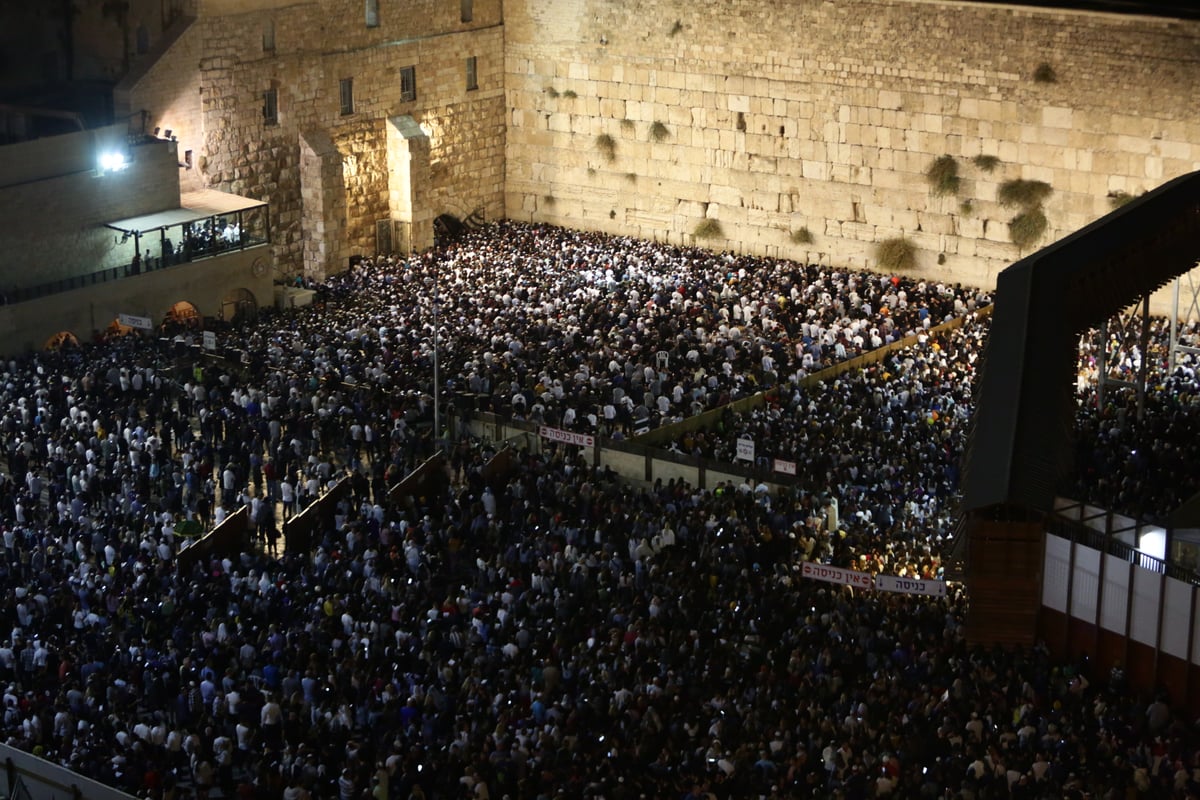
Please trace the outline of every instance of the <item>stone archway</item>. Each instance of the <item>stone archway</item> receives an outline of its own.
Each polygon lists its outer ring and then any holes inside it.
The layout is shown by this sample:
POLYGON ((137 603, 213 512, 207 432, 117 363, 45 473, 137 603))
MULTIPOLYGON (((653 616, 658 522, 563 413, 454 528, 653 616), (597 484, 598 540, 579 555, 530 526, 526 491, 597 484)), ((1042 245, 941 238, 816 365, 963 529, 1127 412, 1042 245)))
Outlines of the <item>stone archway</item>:
POLYGON ((45 343, 43 349, 50 351, 56 351, 62 349, 70 349, 79 347, 80 343, 78 339, 71 331, 65 330, 56 333, 49 338, 45 343))
POLYGON ((250 290, 243 288, 237 288, 228 292, 222 300, 221 317, 224 321, 233 324, 249 321, 255 319, 258 313, 258 304, 254 294, 250 290))
POLYGON ((197 307, 189 301, 181 300, 173 304, 164 315, 162 326, 163 333, 175 333, 185 330, 197 331, 203 328, 203 319, 197 307))

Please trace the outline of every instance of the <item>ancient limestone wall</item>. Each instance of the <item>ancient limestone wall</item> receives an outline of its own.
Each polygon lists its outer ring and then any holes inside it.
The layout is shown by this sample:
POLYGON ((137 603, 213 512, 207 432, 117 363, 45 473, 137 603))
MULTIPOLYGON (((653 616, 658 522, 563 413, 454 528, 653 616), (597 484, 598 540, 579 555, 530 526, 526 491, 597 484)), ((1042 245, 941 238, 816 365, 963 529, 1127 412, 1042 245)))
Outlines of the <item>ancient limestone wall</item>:
POLYGON ((489 218, 503 216, 504 102, 503 33, 499 0, 475 2, 471 21, 462 22, 459 3, 419 0, 403 4, 381 3, 378 27, 365 25, 363 0, 325 0, 284 4, 254 1, 242 3, 204 2, 190 31, 129 92, 128 107, 148 109, 153 127, 186 106, 191 113, 180 113, 180 150, 195 149, 196 178, 204 185, 269 201, 276 260, 285 271, 303 264, 304 232, 299 167, 301 133, 325 131, 341 153, 347 217, 343 242, 329 250, 349 255, 375 252, 375 221, 389 218, 386 119, 408 114, 428 131, 431 142, 434 214, 446 211, 461 215, 481 206, 489 218), (263 94, 270 88, 278 94, 278 124, 267 124, 263 116, 263 94), (400 71, 407 66, 416 69, 416 97, 402 98, 400 71), (340 81, 353 80, 353 112, 342 114, 340 81), (476 56, 478 89, 467 90, 466 62, 476 56), (264 31, 272 32, 274 48, 264 49, 264 31))
POLYGON ((1200 23, 918 0, 794 0, 723 0, 701 4, 671 0, 510 0, 505 7, 505 66, 508 105, 506 207, 509 216, 686 243, 857 266, 876 266, 875 243, 902 236, 917 247, 917 269, 934 276, 986 285, 1022 252, 1011 240, 1009 223, 1020 211, 997 203, 999 186, 1012 179, 1045 181, 1054 191, 1043 206, 1050 227, 1031 249, 1062 237, 1111 210, 1115 195, 1140 193, 1200 166, 1200 23), (938 196, 924 174, 938 156, 952 156, 958 169, 958 191, 938 196), (699 242, 694 231, 707 218, 719 224, 719 235, 699 242))

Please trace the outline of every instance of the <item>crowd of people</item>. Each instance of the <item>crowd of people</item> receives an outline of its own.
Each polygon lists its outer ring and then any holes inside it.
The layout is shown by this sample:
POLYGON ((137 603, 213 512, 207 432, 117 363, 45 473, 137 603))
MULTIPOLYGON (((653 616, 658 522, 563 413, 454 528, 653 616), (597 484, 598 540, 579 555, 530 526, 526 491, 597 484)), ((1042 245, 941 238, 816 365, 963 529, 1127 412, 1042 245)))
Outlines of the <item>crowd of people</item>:
POLYGON ((1171 364, 1171 327, 1167 319, 1153 317, 1148 324, 1145 393, 1137 391, 1143 358, 1139 345, 1114 337, 1106 343, 1105 369, 1111 381, 1101 399, 1098 375, 1101 366, 1099 333, 1091 330, 1080 343, 1079 402, 1075 433, 1077 477, 1067 490, 1080 499, 1118 510, 1134 517, 1162 523, 1169 520, 1170 515, 1200 491, 1200 477, 1192 467, 1200 456, 1200 359, 1200 323, 1194 321, 1180 326, 1176 333, 1178 347, 1175 364, 1171 364))
MULTIPOLYGON (((973 375, 986 329, 983 292, 543 228, 502 224, 419 259, 367 261, 323 287, 318 307, 269 315, 226 336, 237 362, 180 364, 179 342, 132 339, 32 355, 0 365, 0 421, 6 460, 0 492, 4 558, 0 560, 0 739, 139 796, 155 798, 551 798, 1182 797, 1200 796, 1200 737, 1170 698, 1129 692, 1120 673, 1096 675, 1087 663, 1054 664, 1047 651, 986 651, 966 645, 962 587, 933 598, 853 589, 803 578, 803 561, 926 579, 940 578, 973 375), (528 448, 495 470, 494 445, 433 428, 432 366, 437 357, 449 396, 469 397, 475 407, 614 437, 651 426, 775 385, 781 400, 756 416, 725 418, 726 433, 753 430, 765 452, 793 454, 805 473, 796 486, 631 484, 565 445, 528 448), (251 509, 256 546, 178 568, 186 521, 208 527, 241 505, 251 509), (308 550, 284 550, 273 538, 282 520, 347 475, 353 488, 308 550), (386 491, 437 448, 446 453, 450 490, 391 506, 386 491), (799 395, 789 388, 799 377, 912 332, 918 343, 799 395), (949 315, 968 318, 954 331, 926 332, 949 315)), ((727 459, 727 444, 691 442, 689 451, 727 459)))

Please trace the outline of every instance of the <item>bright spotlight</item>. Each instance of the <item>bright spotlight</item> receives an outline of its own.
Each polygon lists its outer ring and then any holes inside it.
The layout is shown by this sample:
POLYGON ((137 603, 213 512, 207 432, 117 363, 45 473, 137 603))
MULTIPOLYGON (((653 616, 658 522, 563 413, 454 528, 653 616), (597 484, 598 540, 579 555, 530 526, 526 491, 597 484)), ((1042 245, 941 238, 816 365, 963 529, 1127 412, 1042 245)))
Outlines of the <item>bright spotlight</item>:
POLYGON ((127 166, 127 162, 124 154, 118 151, 111 151, 100 154, 99 164, 103 172, 112 172, 120 170, 127 166))

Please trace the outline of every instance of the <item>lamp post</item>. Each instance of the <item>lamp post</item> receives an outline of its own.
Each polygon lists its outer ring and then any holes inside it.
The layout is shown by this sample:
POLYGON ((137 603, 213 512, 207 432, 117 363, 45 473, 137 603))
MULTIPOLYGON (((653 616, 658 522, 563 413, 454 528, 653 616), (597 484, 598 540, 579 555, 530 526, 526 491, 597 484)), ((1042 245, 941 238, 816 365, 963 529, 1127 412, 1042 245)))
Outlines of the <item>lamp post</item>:
POLYGON ((439 364, 439 307, 440 303, 439 292, 439 272, 436 259, 434 265, 433 320, 434 325, 433 346, 433 392, 434 414, 434 430, 435 446, 439 446, 440 434, 440 387, 439 364))

